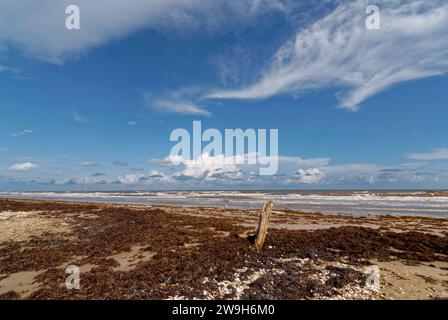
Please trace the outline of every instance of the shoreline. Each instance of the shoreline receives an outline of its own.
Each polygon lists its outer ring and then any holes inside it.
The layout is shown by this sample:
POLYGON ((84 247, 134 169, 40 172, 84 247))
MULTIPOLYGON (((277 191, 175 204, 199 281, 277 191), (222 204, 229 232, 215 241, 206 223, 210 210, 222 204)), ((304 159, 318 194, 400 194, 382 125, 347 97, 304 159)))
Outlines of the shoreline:
POLYGON ((0 199, 0 298, 11 299, 248 299, 423 299, 448 298, 448 219, 408 216, 364 216, 328 215, 274 209, 264 250, 260 253, 255 252, 246 238, 255 232, 259 209, 246 210, 219 208, 115 204, 15 199, 0 199), (65 286, 65 267, 71 264, 78 265, 81 272, 81 290, 68 290, 65 286), (380 269, 381 285, 377 291, 366 288, 367 268, 373 265, 380 269))
POLYGON ((0 193, 0 199, 30 199, 50 201, 84 202, 95 203, 117 204, 150 205, 155 206, 159 205, 193 207, 230 208, 244 210, 260 208, 268 199, 274 200, 276 209, 304 212, 319 212, 330 215, 377 216, 385 215, 398 216, 406 216, 442 218, 448 218, 448 197, 438 193, 427 191, 423 194, 384 194, 352 191, 349 195, 342 192, 336 193, 280 193, 258 192, 248 193, 240 191, 236 192, 219 191, 185 192, 160 192, 135 191, 131 192, 85 192, 81 193, 77 192, 48 193, 44 192, 30 193, 0 193))

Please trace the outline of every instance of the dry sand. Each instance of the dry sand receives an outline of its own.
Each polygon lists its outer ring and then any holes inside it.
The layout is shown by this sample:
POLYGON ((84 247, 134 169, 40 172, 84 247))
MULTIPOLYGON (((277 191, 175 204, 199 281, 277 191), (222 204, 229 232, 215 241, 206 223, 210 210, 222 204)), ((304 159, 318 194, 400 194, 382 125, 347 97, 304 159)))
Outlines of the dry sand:
POLYGON ((171 299, 175 298, 196 299, 429 299, 448 298, 448 219, 380 216, 357 217, 286 211, 274 211, 264 250, 260 253, 255 252, 246 238, 254 232, 258 217, 258 210, 236 210, 228 209, 74 203, 25 200, 0 200, 0 299, 171 299), (65 267, 76 264, 80 269, 80 290, 67 289, 65 267), (367 266, 376 265, 380 271, 380 288, 366 287, 367 266))

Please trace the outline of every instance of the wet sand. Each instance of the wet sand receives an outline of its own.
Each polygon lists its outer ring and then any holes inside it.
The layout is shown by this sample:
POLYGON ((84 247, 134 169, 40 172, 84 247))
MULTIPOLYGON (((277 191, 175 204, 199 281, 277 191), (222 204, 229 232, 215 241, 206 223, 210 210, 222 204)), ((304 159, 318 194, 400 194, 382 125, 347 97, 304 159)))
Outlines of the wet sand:
POLYGON ((259 210, 249 210, 85 203, 74 203, 50 201, 0 199, 0 298, 7 299, 344 299, 448 299, 448 219, 382 216, 353 217, 349 216, 274 210, 265 246, 261 253, 254 251, 247 238, 255 232, 259 210), (67 289, 65 283, 69 275, 65 272, 68 265, 78 266, 80 270, 80 289, 67 289), (380 269, 380 286, 372 288, 365 285, 373 265, 380 269))

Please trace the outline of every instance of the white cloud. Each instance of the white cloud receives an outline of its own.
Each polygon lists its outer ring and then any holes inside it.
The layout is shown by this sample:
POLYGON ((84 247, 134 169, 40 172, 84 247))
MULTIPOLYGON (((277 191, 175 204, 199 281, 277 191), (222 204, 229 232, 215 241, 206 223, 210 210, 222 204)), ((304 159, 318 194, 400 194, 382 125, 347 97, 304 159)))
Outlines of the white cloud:
POLYGON ((208 116, 211 114, 206 110, 196 101, 197 89, 192 89, 182 88, 178 90, 166 93, 164 96, 155 96, 149 93, 144 94, 145 103, 149 108, 165 113, 187 115, 201 115, 208 116))
POLYGON ((441 179, 443 180, 447 178, 447 172, 430 166, 425 166, 421 164, 418 166, 409 166, 406 164, 395 166, 383 166, 375 164, 363 163, 358 164, 350 164, 330 165, 318 168, 319 171, 305 172, 309 175, 302 175, 306 180, 308 177, 311 182, 315 177, 320 185, 346 186, 367 185, 371 186, 375 185, 380 186, 395 185, 399 184, 403 185, 407 185, 415 183, 436 183, 441 179))
POLYGON ((89 122, 90 120, 89 118, 78 113, 75 113, 71 116, 73 116, 73 120, 77 123, 80 124, 84 124, 89 122))
POLYGON ((280 94, 296 94, 327 87, 336 87, 341 89, 341 106, 355 111, 364 100, 398 83, 421 78, 444 74, 448 71, 448 4, 444 1, 435 0, 419 1, 391 1, 380 3, 381 23, 381 30, 367 30, 365 26, 366 14, 365 15, 366 2, 361 0, 342 4, 335 11, 304 29, 298 31, 296 37, 280 48, 259 80, 253 84, 239 89, 217 91, 209 94, 207 98, 236 99, 261 99, 280 94))
POLYGON ((324 184, 343 184, 348 185, 356 183, 365 184, 371 184, 377 181, 376 177, 381 174, 381 169, 385 169, 381 166, 374 164, 362 163, 360 164, 350 164, 330 165, 320 168, 325 174, 324 184))
POLYGON ((20 136, 29 135, 35 133, 31 130, 27 129, 23 130, 22 130, 11 134, 11 136, 17 137, 20 136))
MULTIPOLYGON (((184 160, 178 165, 167 166, 168 157, 161 161, 151 160, 151 169, 146 174, 144 170, 124 174, 113 180, 111 174, 105 174, 94 171, 85 175, 77 170, 66 170, 62 173, 47 173, 41 178, 33 176, 33 180, 26 180, 32 184, 53 185, 67 188, 78 185, 90 186, 94 189, 101 185, 105 188, 122 188, 142 186, 155 189, 195 187, 206 188, 243 188, 247 187, 270 188, 292 188, 307 185, 328 188, 340 187, 349 188, 357 187, 382 188, 389 186, 400 187, 437 186, 448 181, 448 171, 442 163, 436 162, 418 162, 406 163, 388 166, 368 163, 331 164, 329 159, 324 157, 307 159, 299 157, 281 156, 279 160, 279 172, 271 176, 262 176, 258 174, 259 164, 250 165, 246 163, 238 164, 237 160, 249 159, 250 155, 242 155, 233 157, 211 156, 204 154, 201 161, 184 160)), ((10 171, 22 171, 36 168, 33 162, 23 162, 10 167, 10 171)), ((84 166, 93 167, 99 165, 92 162, 83 162, 84 166)), ((16 177, 11 180, 24 182, 16 177)))
POLYGON ((23 162, 25 163, 20 163, 12 165, 9 169, 13 171, 25 171, 37 168, 39 167, 38 165, 31 162, 23 162))
POLYGON ((141 180, 144 176, 145 175, 137 174, 127 174, 123 176, 119 176, 118 179, 121 182, 119 183, 130 185, 137 184, 141 182, 141 180))
POLYGON ((126 185, 145 185, 151 184, 149 185, 155 186, 158 184, 167 184, 172 182, 172 179, 168 175, 161 171, 155 170, 149 170, 148 175, 140 174, 126 174, 123 176, 119 176, 118 179, 119 182, 126 185))
POLYGON ((324 157, 323 157, 304 159, 300 157, 283 156, 279 156, 279 166, 283 167, 283 168, 292 166, 295 168, 299 168, 303 169, 307 168, 320 167, 327 166, 330 162, 330 158, 324 157))
POLYGON ((414 160, 428 161, 437 160, 448 160, 448 148, 440 148, 434 150, 430 152, 422 153, 413 153, 407 154, 407 158, 414 160))
POLYGON ((139 125, 139 122, 135 121, 128 121, 128 125, 131 126, 135 126, 139 125))
POLYGON ((144 28, 151 28, 162 31, 186 33, 196 30, 203 32, 219 32, 249 24, 261 14, 266 13, 271 14, 271 9, 279 12, 287 10, 283 7, 278 4, 289 1, 273 0, 243 0, 237 1, 217 0, 213 1, 205 0, 132 0, 132 2, 119 0, 77 0, 81 15, 81 29, 74 31, 68 31, 65 27, 65 8, 74 2, 66 0, 41 0, 37 2, 33 0, 1 0, 0 5, 0 45, 7 46, 13 46, 28 55, 37 58, 56 63, 60 63, 69 57, 75 57, 83 53, 87 50, 104 44, 112 40, 120 38, 144 28))
MULTIPOLYGON (((170 167, 174 166, 173 162, 170 160, 170 156, 168 156, 163 159, 147 159, 146 162, 152 164, 163 167, 170 167)), ((179 159, 180 161, 183 159, 179 159)))
POLYGON ((280 183, 292 185, 303 184, 311 184, 330 187, 341 186, 346 187, 363 186, 367 186, 371 187, 375 185, 381 187, 389 185, 407 185, 415 183, 434 183, 447 178, 447 172, 420 163, 419 166, 409 166, 406 164, 395 166, 382 166, 375 164, 364 163, 354 164, 343 164, 333 165, 329 164, 325 166, 305 169, 298 168, 291 174, 291 170, 282 176, 275 179, 276 183, 280 183))
POLYGON ((184 169, 181 174, 184 176, 186 176, 198 179, 204 179, 206 180, 212 178, 215 174, 224 173, 229 174, 233 173, 236 174, 238 173, 238 169, 236 165, 234 159, 228 159, 223 155, 211 156, 205 153, 199 159, 193 160, 183 160, 184 169))
MULTIPOLYGON (((218 182, 231 184, 236 183, 245 184, 249 183, 258 184, 270 182, 282 182, 282 179, 287 180, 292 173, 299 169, 307 169, 316 166, 323 167, 329 165, 329 158, 318 158, 304 159, 299 157, 279 156, 277 160, 274 157, 266 156, 257 157, 256 153, 238 155, 232 156, 218 155, 214 156, 204 153, 197 159, 192 160, 175 157, 172 159, 183 168, 172 176, 175 181, 218 182), (278 160, 280 173, 272 180, 272 176, 261 176, 254 174, 267 164, 278 160)), ((167 164, 174 166, 169 157, 161 161, 151 160, 151 163, 161 166, 167 166, 167 164)))
POLYGON ((204 154, 201 161, 183 160, 177 171, 173 173, 169 182, 175 185, 182 183, 192 183, 196 185, 225 185, 229 186, 242 185, 248 185, 262 187, 308 184, 323 186, 342 186, 346 187, 361 186, 371 186, 404 185, 418 183, 435 183, 448 180, 448 172, 421 163, 417 166, 410 166, 406 164, 394 166, 385 166, 368 163, 353 163, 332 165, 327 158, 321 158, 303 159, 299 157, 289 157, 281 156, 279 160, 279 173, 272 176, 262 176, 254 174, 258 169, 260 165, 235 164, 236 157, 227 158, 223 156, 209 156, 204 154))
POLYGON ((163 184, 172 182, 172 181, 171 177, 170 177, 161 171, 155 170, 150 170, 148 173, 148 175, 146 177, 148 181, 148 183, 163 183, 163 184))
MULTIPOLYGON (((4 72, 7 73, 17 74, 20 72, 17 69, 9 67, 2 65, 0 65, 0 73, 4 72)), ((1 51, 1 46, 0 49, 1 51)))
POLYGON ((317 168, 310 168, 312 169, 308 169, 302 170, 304 169, 299 169, 295 175, 296 176, 299 183, 308 184, 318 184, 322 180, 325 175, 322 171, 317 168))
POLYGON ((0 152, 4 152, 9 150, 6 148, 0 148, 0 152))
POLYGON ((172 113, 190 115, 210 115, 208 111, 205 110, 200 106, 190 101, 159 99, 161 100, 154 100, 146 104, 156 110, 168 113, 172 113))

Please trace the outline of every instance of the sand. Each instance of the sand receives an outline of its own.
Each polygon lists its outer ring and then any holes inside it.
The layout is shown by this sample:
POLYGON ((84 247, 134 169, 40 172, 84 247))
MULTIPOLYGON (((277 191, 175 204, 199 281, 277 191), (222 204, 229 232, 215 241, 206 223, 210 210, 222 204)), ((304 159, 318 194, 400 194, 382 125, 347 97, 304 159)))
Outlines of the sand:
POLYGON ((127 205, 3 199, 0 203, 0 298, 7 299, 279 299, 435 299, 448 298, 448 219, 381 216, 358 217, 274 210, 268 236, 262 252, 257 254, 246 238, 255 232, 259 210, 247 210, 161 206, 127 205), (80 289, 66 289, 67 265, 79 266, 80 272, 80 289), (365 285, 371 265, 380 269, 380 286, 372 288, 365 285))

